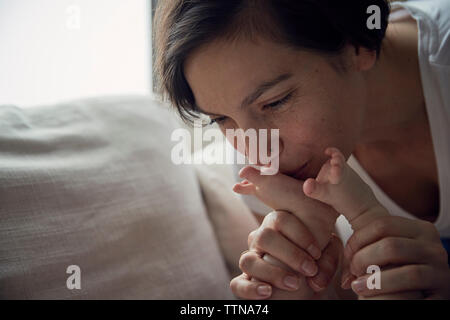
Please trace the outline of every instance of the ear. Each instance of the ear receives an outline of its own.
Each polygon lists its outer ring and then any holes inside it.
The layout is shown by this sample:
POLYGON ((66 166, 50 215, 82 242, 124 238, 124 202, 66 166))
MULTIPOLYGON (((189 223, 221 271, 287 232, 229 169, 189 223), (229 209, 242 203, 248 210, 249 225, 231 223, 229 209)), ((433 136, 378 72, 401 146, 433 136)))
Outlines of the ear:
POLYGON ((354 63, 356 70, 361 71, 366 71, 371 69, 375 64, 377 58, 376 55, 376 51, 367 49, 368 48, 362 47, 356 48, 355 46, 355 53, 353 57, 354 63))

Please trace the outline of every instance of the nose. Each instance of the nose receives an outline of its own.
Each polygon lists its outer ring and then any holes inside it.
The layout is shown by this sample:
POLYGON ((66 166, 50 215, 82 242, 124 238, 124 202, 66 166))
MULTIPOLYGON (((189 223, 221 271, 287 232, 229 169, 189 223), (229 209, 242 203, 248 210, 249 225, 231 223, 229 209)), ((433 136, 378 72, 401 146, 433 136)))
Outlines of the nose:
POLYGON ((239 127, 234 129, 233 136, 231 132, 227 133, 227 138, 232 144, 234 148, 248 159, 250 163, 260 166, 268 165, 271 157, 280 156, 283 150, 284 146, 283 142, 279 134, 278 130, 271 128, 255 128, 255 126, 239 127), (229 139, 232 136, 232 140, 229 139))

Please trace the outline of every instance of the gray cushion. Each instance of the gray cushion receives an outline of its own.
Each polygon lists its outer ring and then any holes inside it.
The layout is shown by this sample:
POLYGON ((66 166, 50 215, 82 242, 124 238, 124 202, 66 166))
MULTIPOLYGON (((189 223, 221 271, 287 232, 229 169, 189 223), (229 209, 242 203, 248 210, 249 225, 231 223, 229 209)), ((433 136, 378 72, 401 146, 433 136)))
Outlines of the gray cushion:
POLYGON ((0 106, 0 298, 17 299, 227 299, 233 297, 229 288, 229 276, 212 227, 208 219, 194 171, 191 167, 174 165, 170 159, 171 146, 170 135, 176 126, 171 115, 160 105, 146 97, 107 97, 25 109, 12 106, 0 106), (69 290, 66 285, 68 265, 78 265, 81 270, 81 289, 69 290))

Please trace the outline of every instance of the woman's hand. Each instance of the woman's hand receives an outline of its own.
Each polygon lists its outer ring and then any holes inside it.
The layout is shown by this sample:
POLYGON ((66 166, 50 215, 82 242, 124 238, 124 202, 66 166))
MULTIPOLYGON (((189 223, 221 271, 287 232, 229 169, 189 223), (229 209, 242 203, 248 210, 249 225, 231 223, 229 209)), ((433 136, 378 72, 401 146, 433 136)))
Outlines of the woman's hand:
POLYGON ((346 259, 351 262, 349 268, 343 272, 342 281, 344 288, 352 287, 356 294, 363 297, 395 299, 402 296, 403 292, 420 291, 426 299, 450 299, 450 271, 447 258, 447 253, 443 247, 436 229, 432 223, 421 220, 414 220, 401 217, 390 216, 378 219, 354 233, 348 240, 344 253, 346 259), (380 267, 381 288, 369 290, 366 285, 368 276, 366 270, 369 265, 376 265, 380 267), (353 275, 357 278, 354 282, 353 275))
POLYGON ((267 215, 260 227, 249 235, 249 251, 242 255, 240 261, 240 266, 244 273, 231 281, 231 287, 235 295, 247 299, 260 299, 264 297, 269 297, 273 290, 272 286, 285 290, 296 291, 297 296, 309 297, 314 295, 314 291, 318 292, 327 288, 337 269, 342 246, 339 240, 331 236, 338 213, 329 206, 304 196, 302 192, 302 182, 282 174, 271 176, 262 176, 255 168, 247 167, 241 171, 241 176, 250 182, 246 184, 237 184, 234 189, 237 193, 248 194, 253 194, 270 207, 278 209, 267 215), (328 245, 321 254, 321 246, 309 230, 316 230, 326 240, 328 245), (263 254, 268 254, 291 268, 283 268, 269 263, 263 258, 263 254), (310 217, 308 225, 298 219, 299 213, 310 217), (265 288, 267 295, 261 296, 258 292, 258 288, 265 288), (261 281, 249 281, 253 277, 261 281), (304 290, 300 295, 297 290, 304 290))
MULTIPOLYGON (((243 273, 232 280, 230 284, 233 293, 237 296, 243 299, 265 299, 269 298, 276 299, 332 299, 336 298, 335 292, 333 287, 329 285, 334 277, 340 263, 343 246, 341 241, 338 237, 333 236, 329 244, 324 250, 320 259, 316 262, 320 271, 316 276, 311 278, 305 277, 296 272, 273 264, 266 261, 261 253, 251 250, 244 252, 240 260, 240 266, 243 271, 243 273)), ((252 232, 249 237, 249 242, 253 241, 256 232, 252 232)))
POLYGON ((240 264, 246 271, 232 280, 230 286, 233 293, 238 297, 244 299, 257 300, 270 298, 275 299, 331 299, 336 298, 333 286, 328 286, 334 277, 340 261, 340 257, 343 248, 341 240, 337 237, 333 236, 329 244, 325 249, 317 263, 319 267, 321 278, 324 282, 323 287, 316 286, 312 281, 314 278, 308 278, 296 273, 273 265, 264 260, 261 254, 249 250, 242 255, 241 260, 247 259, 247 262, 242 262, 244 265, 248 263, 248 267, 244 267, 240 264), (286 277, 293 277, 297 285, 297 289, 285 284, 286 277))

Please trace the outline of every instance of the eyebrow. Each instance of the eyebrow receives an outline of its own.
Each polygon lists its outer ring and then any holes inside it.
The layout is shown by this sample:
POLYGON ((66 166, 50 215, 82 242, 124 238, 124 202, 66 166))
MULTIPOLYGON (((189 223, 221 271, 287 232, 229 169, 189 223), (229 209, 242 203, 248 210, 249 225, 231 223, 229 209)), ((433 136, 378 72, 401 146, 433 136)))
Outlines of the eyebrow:
MULTIPOLYGON (((291 73, 284 73, 271 80, 262 83, 250 94, 243 100, 240 107, 243 108, 253 103, 265 92, 273 87, 286 80, 292 77, 294 75, 291 73)), ((217 116, 221 116, 218 114, 207 112, 203 110, 197 105, 196 106, 196 111, 207 115, 217 116)))
POLYGON ((266 81, 261 84, 249 95, 243 100, 241 104, 241 108, 243 108, 253 103, 265 92, 271 88, 284 81, 292 77, 292 73, 286 73, 278 76, 274 79, 272 80, 266 81))

